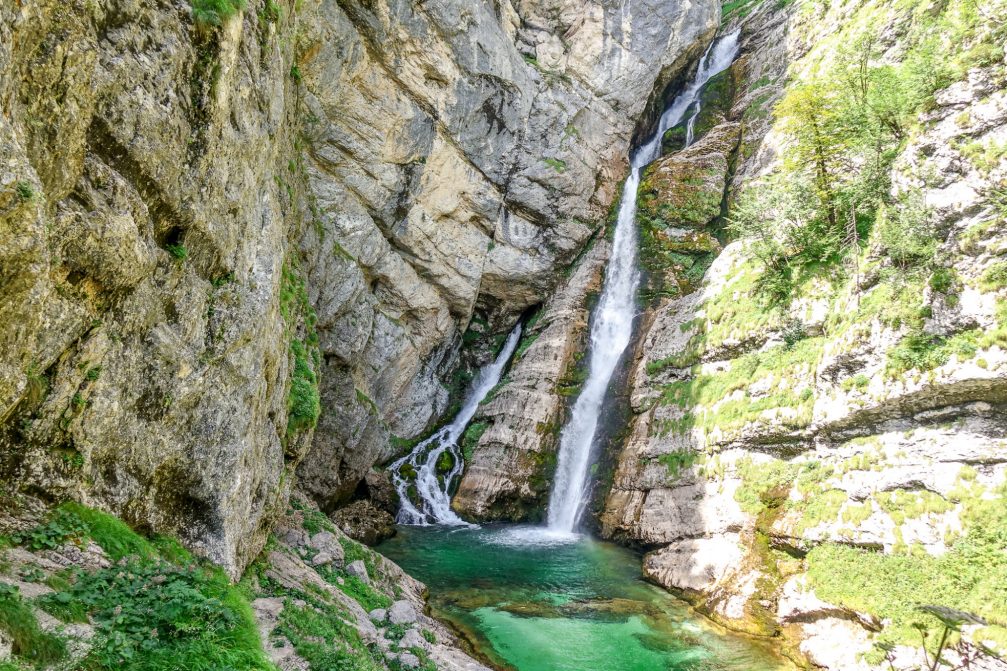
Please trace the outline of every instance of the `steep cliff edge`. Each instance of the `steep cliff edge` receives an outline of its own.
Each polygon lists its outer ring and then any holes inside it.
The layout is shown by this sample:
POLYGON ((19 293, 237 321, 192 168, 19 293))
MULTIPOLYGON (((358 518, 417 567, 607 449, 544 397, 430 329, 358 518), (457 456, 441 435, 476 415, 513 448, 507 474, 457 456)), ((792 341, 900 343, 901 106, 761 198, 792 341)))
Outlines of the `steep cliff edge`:
POLYGON ((717 620, 751 633, 785 637, 804 661, 829 669, 916 668, 925 662, 918 646, 922 630, 932 651, 942 627, 941 618, 916 609, 932 604, 974 614, 954 660, 987 645, 1003 656, 1007 630, 1003 517, 1007 461, 1005 414, 1003 190, 1007 176, 1007 76, 1003 48, 1004 3, 868 3, 744 3, 726 21, 742 25, 743 52, 722 87, 729 101, 709 121, 707 135, 682 152, 675 132, 665 139, 671 153, 652 166, 639 194, 643 263, 661 278, 653 293, 631 382, 634 415, 601 521, 604 535, 648 549, 643 570, 650 580, 686 595, 717 620))
POLYGON ((543 302, 603 219, 614 193, 634 126, 654 96, 694 58, 717 24, 717 2, 496 2, 354 3, 331 0, 194 3, 166 0, 102 3, 29 1, 6 3, 0 11, 0 133, 4 163, 0 173, 0 420, 0 477, 13 487, 52 499, 75 498, 113 512, 139 528, 172 534, 236 574, 258 553, 294 479, 328 510, 352 497, 371 466, 420 433, 445 410, 465 331, 476 311, 489 332, 502 330, 529 306, 543 302))

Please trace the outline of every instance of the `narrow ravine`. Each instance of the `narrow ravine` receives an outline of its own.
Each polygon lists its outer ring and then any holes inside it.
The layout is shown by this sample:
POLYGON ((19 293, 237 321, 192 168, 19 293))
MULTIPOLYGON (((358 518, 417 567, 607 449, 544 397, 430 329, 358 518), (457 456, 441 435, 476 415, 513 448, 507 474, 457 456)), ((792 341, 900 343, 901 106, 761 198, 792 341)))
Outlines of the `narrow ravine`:
POLYGON ((640 277, 637 260, 636 193, 643 169, 659 155, 662 135, 691 112, 690 129, 699 109, 699 94, 706 81, 729 66, 737 52, 737 32, 717 40, 702 57, 695 76, 663 114, 654 135, 631 156, 631 171, 625 184, 601 297, 592 319, 589 346, 589 376, 561 434, 557 467, 545 526, 469 525, 450 509, 451 484, 463 467, 456 443, 482 400, 499 379, 517 344, 521 328, 516 326, 495 361, 481 370, 463 408, 454 420, 390 467, 401 501, 399 533, 378 549, 428 585, 433 613, 462 632, 482 657, 498 667, 520 671, 634 671, 706 669, 729 671, 769 671, 783 666, 774 654, 754 642, 718 629, 678 599, 640 579, 640 557, 635 552, 576 532, 587 498, 590 463, 600 415, 615 372, 632 339, 640 277), (437 464, 448 453, 451 464, 437 464))
POLYGON ((689 143, 692 139, 693 122, 699 111, 699 96, 704 84, 729 66, 738 52, 738 31, 716 40, 701 59, 694 78, 663 113, 654 135, 631 155, 631 172, 624 183, 612 248, 600 301, 591 325, 589 376, 572 410, 570 418, 561 435, 557 467, 548 509, 548 526, 553 532, 568 533, 574 531, 586 503, 587 479, 600 413, 614 372, 632 337, 639 277, 637 261, 636 196, 642 170, 660 155, 661 140, 666 130, 680 123, 690 108, 696 108, 689 122, 689 143))

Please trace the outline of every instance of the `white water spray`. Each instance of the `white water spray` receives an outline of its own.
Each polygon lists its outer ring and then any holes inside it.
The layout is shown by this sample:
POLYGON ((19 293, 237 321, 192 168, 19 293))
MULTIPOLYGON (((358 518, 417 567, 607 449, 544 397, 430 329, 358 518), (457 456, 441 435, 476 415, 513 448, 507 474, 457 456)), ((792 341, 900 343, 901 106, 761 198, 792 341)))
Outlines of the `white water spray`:
POLYGON ((464 464, 458 446, 459 439, 478 409, 480 403, 499 381, 503 370, 516 349, 521 333, 520 322, 510 333, 496 359, 480 370, 475 379, 462 408, 453 421, 419 444, 408 454, 388 467, 400 499, 400 507, 397 517, 398 523, 420 525, 439 524, 457 526, 471 526, 455 514, 450 507, 450 488, 456 477, 462 472, 464 464), (415 505, 407 494, 411 482, 401 474, 400 470, 407 463, 416 473, 415 484, 419 502, 415 505), (452 467, 438 479, 437 461, 445 451, 452 455, 452 467))
MULTIPOLYGON (((611 253, 600 301, 593 318, 590 337, 589 376, 573 407, 570 419, 561 434, 557 467, 548 509, 548 525, 551 532, 572 533, 586 503, 587 477, 592 448, 602 404, 616 367, 631 339, 639 274, 637 267, 636 197, 642 169, 659 156, 662 138, 667 129, 678 124, 692 105, 697 103, 702 86, 711 78, 726 69, 734 59, 738 50, 738 31, 716 41, 706 52, 700 62, 694 79, 674 100, 662 115, 655 134, 631 155, 631 170, 624 185, 611 253)), ((695 115, 689 125, 689 142, 695 115)))

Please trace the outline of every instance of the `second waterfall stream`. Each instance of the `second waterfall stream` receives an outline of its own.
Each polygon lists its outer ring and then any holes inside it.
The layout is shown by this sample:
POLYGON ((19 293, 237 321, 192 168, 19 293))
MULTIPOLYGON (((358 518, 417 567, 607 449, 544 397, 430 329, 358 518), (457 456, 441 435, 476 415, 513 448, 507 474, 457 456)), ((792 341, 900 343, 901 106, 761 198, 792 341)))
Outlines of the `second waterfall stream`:
POLYGON ((637 259, 636 199, 641 173, 645 167, 660 156, 662 138, 666 130, 680 123, 689 109, 698 104, 703 85, 730 65, 737 53, 739 32, 734 32, 719 39, 707 50, 700 62, 694 80, 679 93, 662 115, 654 135, 631 155, 631 169, 624 185, 612 247, 600 300, 591 325, 589 376, 573 407, 570 418, 561 434, 557 467, 548 507, 548 527, 552 532, 568 533, 573 532, 586 503, 587 477, 602 404, 617 366, 631 340, 639 279, 637 259))
POLYGON ((400 501, 400 509, 396 521, 403 524, 440 524, 456 526, 468 525, 450 509, 450 492, 452 484, 463 468, 463 460, 458 447, 458 441, 483 400, 498 383, 503 371, 517 347, 521 333, 520 322, 510 333, 494 361, 481 369, 475 378, 461 409, 452 421, 416 446, 409 454, 396 461, 389 467, 400 501), (409 496, 410 482, 401 472, 406 465, 415 472, 416 503, 409 496), (438 472, 438 463, 445 453, 450 455, 450 467, 444 472, 438 472))

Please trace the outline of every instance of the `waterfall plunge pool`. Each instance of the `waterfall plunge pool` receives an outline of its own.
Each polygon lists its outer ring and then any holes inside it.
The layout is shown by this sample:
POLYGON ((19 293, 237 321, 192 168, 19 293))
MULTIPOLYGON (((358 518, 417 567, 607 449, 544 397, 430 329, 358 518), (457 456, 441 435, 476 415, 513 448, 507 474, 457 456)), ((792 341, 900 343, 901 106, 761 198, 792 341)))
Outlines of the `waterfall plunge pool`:
POLYGON ((376 548, 428 586, 432 614, 460 630, 477 651, 500 668, 518 671, 779 671, 792 668, 759 642, 725 633, 670 594, 641 580, 639 556, 630 550, 582 535, 551 533, 542 528, 507 525, 487 525, 480 528, 399 526, 397 535, 376 548))

